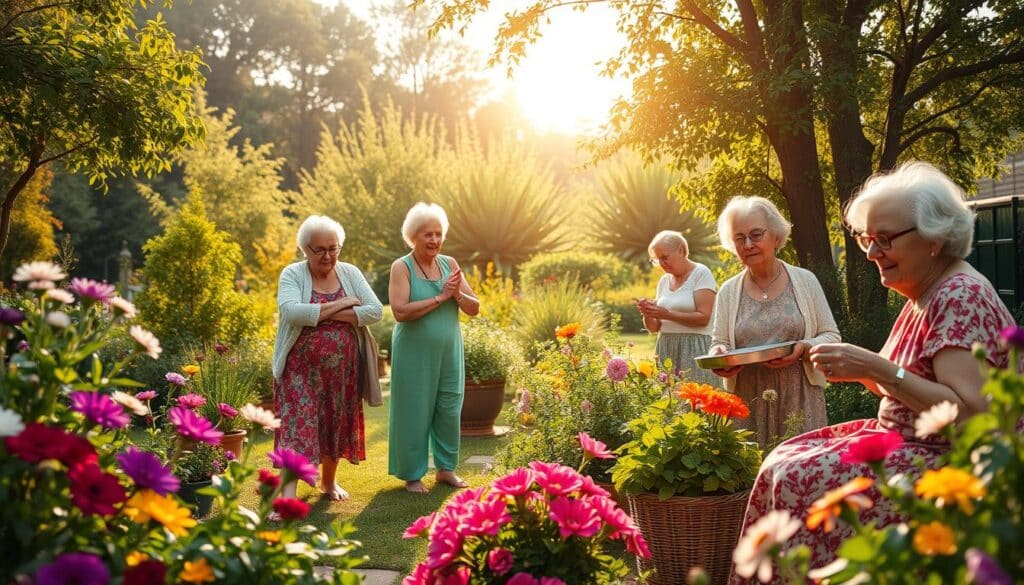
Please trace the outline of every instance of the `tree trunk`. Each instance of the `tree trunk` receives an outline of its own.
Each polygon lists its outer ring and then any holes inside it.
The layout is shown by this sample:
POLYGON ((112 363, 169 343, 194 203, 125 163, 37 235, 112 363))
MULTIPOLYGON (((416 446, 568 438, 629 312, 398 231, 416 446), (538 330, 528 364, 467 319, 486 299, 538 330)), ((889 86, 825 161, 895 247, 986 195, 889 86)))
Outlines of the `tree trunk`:
POLYGON ((7 244, 9 235, 14 205, 18 196, 23 190, 35 174, 39 167, 39 163, 38 158, 34 158, 30 163, 24 172, 22 172, 10 187, 6 190, 2 204, 0 204, 0 258, 2 256, 7 244))

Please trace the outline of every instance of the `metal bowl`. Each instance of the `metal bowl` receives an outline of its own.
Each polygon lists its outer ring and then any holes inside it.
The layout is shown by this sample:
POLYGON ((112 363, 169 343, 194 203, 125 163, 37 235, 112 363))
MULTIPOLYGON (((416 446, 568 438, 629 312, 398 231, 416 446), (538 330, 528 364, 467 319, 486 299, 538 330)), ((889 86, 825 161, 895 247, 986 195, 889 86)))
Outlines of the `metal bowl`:
POLYGON ((791 341, 750 347, 738 349, 716 355, 707 355, 696 357, 695 361, 698 366, 705 369, 720 369, 765 362, 788 356, 792 351, 797 342, 791 341))

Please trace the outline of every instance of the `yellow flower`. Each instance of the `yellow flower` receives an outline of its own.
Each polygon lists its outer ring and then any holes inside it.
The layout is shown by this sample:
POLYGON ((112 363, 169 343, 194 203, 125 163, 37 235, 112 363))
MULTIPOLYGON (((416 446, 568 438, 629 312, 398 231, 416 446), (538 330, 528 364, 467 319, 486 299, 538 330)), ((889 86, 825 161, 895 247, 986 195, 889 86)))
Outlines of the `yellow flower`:
POLYGON ((873 501, 861 493, 874 485, 874 480, 864 477, 858 477, 838 488, 827 492, 821 498, 814 502, 808 510, 806 525, 808 529, 813 530, 824 523, 823 529, 826 533, 831 532, 835 527, 835 522, 841 511, 844 504, 856 512, 873 507, 873 501))
POLYGON ((196 525, 196 521, 192 518, 190 510, 179 505, 178 501, 171 496, 162 496, 151 490, 143 489, 138 492, 129 499, 124 510, 125 515, 135 522, 142 524, 152 520, 159 522, 173 534, 179 536, 185 535, 188 529, 196 525))
POLYGON ((953 555, 957 549, 956 543, 952 529, 948 526, 936 520, 931 523, 919 526, 915 531, 913 538, 913 547, 920 554, 928 556, 941 555, 953 555))
POLYGON ((200 372, 200 366, 195 364, 190 364, 182 367, 182 372, 188 376, 191 377, 195 375, 200 372))
POLYGON ((579 333, 581 326, 579 322, 573 322, 556 328, 555 333, 556 338, 560 340, 570 339, 579 333))
POLYGON ((950 467, 944 467, 937 470, 929 470, 925 472, 915 486, 915 493, 924 498, 937 498, 936 506, 942 507, 945 503, 954 502, 968 515, 972 514, 974 509, 972 500, 984 498, 987 491, 981 480, 970 473, 961 469, 950 467))
POLYGON ((200 583, 213 582, 215 579, 212 569, 208 564, 205 558, 201 558, 195 563, 188 561, 184 562, 184 567, 182 571, 179 575, 179 580, 190 583, 200 583))
POLYGON ((150 556, 140 551, 132 551, 127 555, 125 560, 128 567, 132 567, 136 566, 145 561, 150 559, 150 556))
POLYGON ((654 363, 649 360, 640 360, 636 368, 637 372, 647 379, 653 376, 655 372, 655 368, 654 363))
POLYGON ((259 531, 255 533, 257 537, 270 543, 276 543, 280 542, 281 538, 281 532, 276 530, 272 531, 259 531))

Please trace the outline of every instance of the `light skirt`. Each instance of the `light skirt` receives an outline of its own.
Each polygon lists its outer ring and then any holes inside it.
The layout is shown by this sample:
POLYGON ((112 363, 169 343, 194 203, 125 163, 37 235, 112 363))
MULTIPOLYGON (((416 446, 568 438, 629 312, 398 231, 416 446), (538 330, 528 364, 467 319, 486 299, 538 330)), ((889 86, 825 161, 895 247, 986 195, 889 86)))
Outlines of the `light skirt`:
POLYGON ((689 333, 659 333, 655 351, 661 363, 668 358, 672 360, 672 371, 681 372, 682 378, 687 381, 709 384, 718 388, 724 388, 724 382, 710 370, 703 369, 696 365, 694 358, 698 356, 707 355, 710 344, 710 336, 701 334, 689 333))

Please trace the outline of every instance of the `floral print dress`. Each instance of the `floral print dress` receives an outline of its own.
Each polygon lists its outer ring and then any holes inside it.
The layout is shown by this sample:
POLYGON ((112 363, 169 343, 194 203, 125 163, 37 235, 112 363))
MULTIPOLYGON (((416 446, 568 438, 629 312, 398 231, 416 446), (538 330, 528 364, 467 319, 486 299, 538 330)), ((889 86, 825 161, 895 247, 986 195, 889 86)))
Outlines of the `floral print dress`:
MULTIPOLYGON (((323 457, 346 460, 354 464, 365 459, 365 434, 362 404, 358 389, 359 365, 357 338, 352 324, 329 320, 312 327, 304 327, 289 353, 280 382, 275 384, 275 409, 282 422, 275 435, 275 446, 290 449, 306 457, 315 464, 323 457)), ((328 294, 313 291, 310 303, 326 303, 346 296, 340 287, 336 292, 328 294)))
MULTIPOLYGON (((940 437, 921 439, 914 435, 915 412, 895 399, 882 398, 877 419, 851 421, 806 433, 784 442, 766 457, 753 487, 744 519, 743 532, 771 510, 786 510, 803 523, 812 504, 826 493, 860 476, 875 477, 867 465, 840 463, 840 455, 865 436, 894 430, 902 433, 905 443, 884 461, 889 476, 905 472, 913 482, 921 472, 915 460, 920 457, 928 467, 934 467, 949 445, 940 437)), ((941 281, 923 309, 908 301, 901 312, 880 354, 915 374, 935 381, 932 359, 943 348, 970 349, 975 342, 983 343, 992 364, 1005 368, 1008 359, 998 340, 999 331, 1015 322, 989 283, 967 274, 957 273, 941 281)), ((821 567, 834 560, 840 544, 854 533, 840 521, 832 532, 810 531, 804 526, 786 543, 787 548, 806 544, 811 549, 811 568, 821 567)), ((874 521, 883 526, 902 520, 873 487, 867 494, 875 503, 874 508, 861 512, 861 522, 874 521)), ((738 585, 746 581, 734 573, 731 583, 738 585)))

